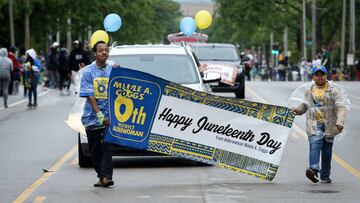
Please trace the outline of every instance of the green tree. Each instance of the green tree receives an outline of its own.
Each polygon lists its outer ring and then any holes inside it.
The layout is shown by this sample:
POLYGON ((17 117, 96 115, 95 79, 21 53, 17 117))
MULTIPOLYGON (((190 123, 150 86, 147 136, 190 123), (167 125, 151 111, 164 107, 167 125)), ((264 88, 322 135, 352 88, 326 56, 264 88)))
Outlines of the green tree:
MULTIPOLYGON (((95 0, 79 0, 75 1, 67 0, 31 0, 27 10, 23 2, 28 0, 13 1, 16 45, 20 47, 24 46, 25 31, 24 18, 26 12, 29 13, 30 19, 30 47, 45 50, 49 42, 49 36, 53 36, 51 40, 55 40, 56 33, 60 31, 61 39, 65 39, 66 33, 68 30, 67 19, 71 18, 71 23, 72 39, 79 39, 88 40, 87 33, 88 30, 95 31, 103 28, 103 19, 110 13, 116 13, 120 15, 123 21, 121 29, 114 33, 109 33, 112 41, 117 41, 121 44, 148 43, 160 43, 168 33, 177 27, 177 21, 180 15, 180 5, 170 0, 141 0, 137 1, 127 0, 105 0, 101 1, 95 0)), ((8 0, 0 0, 0 21, 5 23, 0 28, 0 46, 9 46, 8 0)))
MULTIPOLYGON (((295 63, 299 58, 302 40, 301 35, 302 0, 289 0, 282 3, 284 1, 269 0, 265 1, 261 0, 254 0, 250 1, 244 0, 216 0, 219 6, 216 17, 214 20, 214 24, 209 32, 211 41, 237 43, 244 47, 251 46, 255 46, 263 44, 269 44, 270 31, 274 33, 274 41, 278 41, 281 48, 284 27, 288 25, 289 35, 289 49, 293 54, 291 58, 295 63)), ((332 58, 339 58, 339 51, 341 35, 341 29, 342 1, 334 0, 317 0, 317 38, 318 52, 323 44, 327 46, 332 50, 332 58)), ((311 41, 311 1, 306 1, 307 25, 307 39, 311 41)), ((359 22, 357 20, 356 33, 360 31, 359 22)), ((360 8, 360 0, 356 0, 356 8, 360 8)), ((356 49, 359 50, 360 42, 358 39, 356 45, 356 49)), ((360 12, 356 12, 356 19, 360 18, 360 12)))

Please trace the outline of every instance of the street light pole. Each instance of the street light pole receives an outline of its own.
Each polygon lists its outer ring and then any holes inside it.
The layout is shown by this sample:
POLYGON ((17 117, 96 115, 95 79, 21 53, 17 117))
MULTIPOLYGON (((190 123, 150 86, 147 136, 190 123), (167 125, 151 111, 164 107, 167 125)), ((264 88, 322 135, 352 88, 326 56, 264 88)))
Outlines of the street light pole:
MULTIPOLYGON (((272 53, 273 45, 274 41, 273 43, 274 38, 273 40, 274 37, 273 36, 273 31, 271 31, 270 36, 270 53, 272 53)), ((270 66, 273 67, 274 67, 274 55, 273 54, 269 55, 271 56, 270 59, 270 66)))
POLYGON ((302 0, 302 19, 303 35, 303 56, 305 60, 306 62, 307 60, 307 54, 306 37, 306 0, 302 0))
POLYGON ((346 1, 348 0, 343 0, 342 13, 342 22, 341 39, 341 49, 340 64, 340 68, 343 69, 345 62, 344 64, 345 50, 345 37, 346 21, 346 1))
POLYGON ((313 59, 316 55, 316 43, 317 45, 316 38, 316 0, 312 0, 311 12, 312 26, 312 57, 313 59))
POLYGON ((10 0, 9 1, 9 17, 10 33, 10 46, 14 46, 15 44, 14 29, 13 14, 13 4, 12 2, 14 1, 10 0))
POLYGON ((26 50, 30 48, 30 14, 31 10, 30 5, 30 0, 24 0, 25 9, 24 16, 24 47, 26 50))
POLYGON ((288 56, 288 26, 286 25, 284 30, 284 34, 283 38, 284 42, 284 57, 287 56, 288 56))
POLYGON ((350 41, 349 48, 350 49, 349 52, 354 55, 355 55, 355 0, 350 0, 350 38, 349 43, 350 41))

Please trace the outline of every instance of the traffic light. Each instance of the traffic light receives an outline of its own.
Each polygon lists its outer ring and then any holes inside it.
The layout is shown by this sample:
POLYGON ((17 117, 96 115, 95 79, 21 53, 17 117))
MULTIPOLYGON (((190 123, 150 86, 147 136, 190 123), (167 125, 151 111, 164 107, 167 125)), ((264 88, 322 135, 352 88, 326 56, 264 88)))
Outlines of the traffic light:
POLYGON ((278 55, 279 54, 278 45, 277 44, 273 44, 272 51, 270 52, 274 55, 278 55))

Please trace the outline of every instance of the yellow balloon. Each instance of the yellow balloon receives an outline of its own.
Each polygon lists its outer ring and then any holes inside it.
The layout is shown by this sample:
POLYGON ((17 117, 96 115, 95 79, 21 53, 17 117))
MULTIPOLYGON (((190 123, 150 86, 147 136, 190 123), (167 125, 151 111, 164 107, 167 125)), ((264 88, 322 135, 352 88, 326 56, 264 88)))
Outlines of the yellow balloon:
POLYGON ((105 31, 101 30, 97 30, 97 31, 93 33, 90 40, 90 45, 92 49, 93 47, 96 43, 100 41, 105 41, 103 42, 108 43, 109 41, 109 37, 107 33, 105 31))
POLYGON ((199 29, 204 29, 208 28, 211 24, 212 22, 212 18, 211 14, 208 11, 204 10, 200 10, 202 11, 198 11, 195 16, 195 20, 197 27, 201 28, 199 29))

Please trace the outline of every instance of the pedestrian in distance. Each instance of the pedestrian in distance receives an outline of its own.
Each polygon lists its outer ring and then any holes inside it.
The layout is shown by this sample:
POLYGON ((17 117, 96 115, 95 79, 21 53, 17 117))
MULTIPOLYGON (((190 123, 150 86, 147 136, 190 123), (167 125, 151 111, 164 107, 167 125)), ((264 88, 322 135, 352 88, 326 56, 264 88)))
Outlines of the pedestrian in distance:
POLYGON ((17 48, 15 46, 11 46, 8 52, 8 58, 10 58, 13 64, 13 69, 10 75, 10 81, 8 89, 9 96, 13 94, 13 90, 15 90, 16 86, 18 87, 19 78, 17 77, 19 74, 21 66, 21 64, 17 61, 16 56, 16 52, 17 48))
POLYGON ((66 87, 67 93, 67 95, 70 95, 70 88, 71 80, 70 82, 71 77, 71 73, 69 67, 69 60, 68 53, 66 48, 62 47, 60 50, 59 57, 59 67, 58 71, 60 76, 60 84, 59 82, 60 95, 63 96, 64 94, 63 90, 65 86, 66 87))
POLYGON ((58 87, 59 83, 59 72, 58 74, 59 66, 59 44, 58 42, 54 42, 51 46, 50 48, 50 52, 47 59, 47 72, 48 84, 50 88, 54 88, 55 89, 58 87))
POLYGON ((18 61, 20 62, 21 66, 20 71, 21 71, 20 76, 21 78, 21 82, 23 86, 23 96, 26 97, 28 96, 28 89, 25 84, 25 67, 24 63, 25 64, 27 60, 26 49, 24 48, 20 48, 19 54, 21 55, 19 56, 18 61))
MULTIPOLYGON (((321 64, 326 68, 329 73, 330 73, 331 69, 331 64, 330 57, 331 59, 330 55, 331 56, 330 52, 327 47, 326 45, 323 45, 321 49, 322 50, 321 55, 321 64)), ((330 81, 331 78, 331 74, 330 74, 327 76, 330 81)))
POLYGON ((101 41, 94 44, 93 50, 96 58, 95 62, 85 67, 84 68, 80 86, 80 97, 87 98, 84 108, 84 111, 81 119, 86 131, 92 163, 99 179, 97 183, 94 184, 94 187, 107 187, 111 186, 115 183, 112 179, 113 172, 112 161, 112 156, 110 150, 111 144, 104 141, 105 128, 110 126, 109 120, 107 86, 111 70, 111 66, 105 62, 109 56, 109 47, 105 42, 101 41))
POLYGON ((81 42, 79 40, 75 40, 73 43, 73 49, 69 57, 70 69, 75 72, 79 71, 79 69, 89 64, 90 64, 89 55, 86 51, 83 50, 83 46, 81 42))
POLYGON ((291 108, 296 115, 303 115, 306 111, 306 131, 308 135, 309 147, 309 168, 306 169, 306 177, 315 183, 319 182, 319 178, 318 173, 320 173, 320 180, 324 183, 331 183, 330 175, 333 144, 335 137, 340 135, 344 128, 346 110, 350 108, 350 103, 347 97, 345 90, 338 85, 327 80, 327 75, 328 73, 326 67, 320 65, 312 68, 312 75, 313 83, 308 83, 297 88, 290 97, 290 101, 295 100, 301 101, 300 103, 291 108), (321 168, 319 165, 321 155, 321 168))
POLYGON ((25 85, 29 91, 28 96, 29 101, 27 107, 30 108, 35 108, 38 106, 37 99, 37 87, 39 83, 40 75, 41 64, 37 57, 36 53, 34 49, 30 49, 26 51, 27 59, 25 65, 24 63, 25 75, 25 85), (33 98, 33 103, 32 101, 33 98))
POLYGON ((13 66, 13 70, 11 74, 11 79, 10 84, 8 89, 9 93, 10 94, 17 95, 19 92, 19 87, 21 79, 21 64, 16 57, 16 53, 17 49, 15 46, 11 46, 9 50, 8 57, 12 60, 13 66))
POLYGON ((2 91, 4 103, 4 108, 8 108, 7 100, 8 98, 8 88, 10 81, 10 74, 13 70, 13 64, 11 60, 11 59, 8 58, 8 52, 6 48, 1 48, 0 51, 0 91, 2 91))

